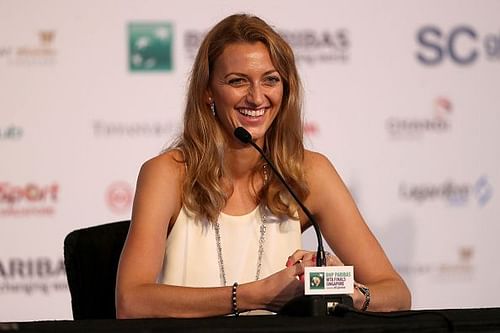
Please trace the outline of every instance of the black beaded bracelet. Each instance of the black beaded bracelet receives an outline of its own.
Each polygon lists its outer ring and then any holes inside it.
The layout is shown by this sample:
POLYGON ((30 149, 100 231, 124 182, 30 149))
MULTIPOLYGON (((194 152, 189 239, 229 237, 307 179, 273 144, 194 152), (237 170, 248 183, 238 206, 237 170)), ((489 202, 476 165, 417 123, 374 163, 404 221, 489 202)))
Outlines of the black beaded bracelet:
POLYGON ((234 315, 235 316, 239 316, 239 312, 237 302, 237 291, 238 283, 236 282, 235 281, 232 287, 232 311, 234 315))

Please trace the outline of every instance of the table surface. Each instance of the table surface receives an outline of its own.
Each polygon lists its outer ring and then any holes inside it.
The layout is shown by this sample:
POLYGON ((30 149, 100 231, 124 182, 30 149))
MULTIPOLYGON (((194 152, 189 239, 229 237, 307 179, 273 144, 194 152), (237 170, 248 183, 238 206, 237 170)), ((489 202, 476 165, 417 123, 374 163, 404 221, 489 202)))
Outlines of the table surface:
POLYGON ((171 318, 157 319, 101 320, 86 320, 42 321, 7 323, 0 323, 0 332, 49 332, 53 333, 64 332, 168 332, 313 332, 450 332, 500 332, 500 308, 483 308, 481 309, 462 309, 420 310, 385 313, 369 313, 349 312, 342 315, 323 317, 291 317, 278 315, 274 316, 256 316, 222 317, 195 319, 175 319, 171 318))

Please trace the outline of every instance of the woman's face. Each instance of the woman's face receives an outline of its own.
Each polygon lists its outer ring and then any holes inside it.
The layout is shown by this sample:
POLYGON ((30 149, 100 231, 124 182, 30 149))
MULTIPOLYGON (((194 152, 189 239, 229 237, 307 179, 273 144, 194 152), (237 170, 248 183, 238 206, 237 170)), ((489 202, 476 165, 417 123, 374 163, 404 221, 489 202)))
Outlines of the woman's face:
POLYGON ((242 126, 250 132, 258 144, 263 144, 265 134, 279 111, 283 95, 283 85, 281 77, 275 68, 265 45, 259 41, 255 43, 237 43, 229 44, 215 61, 208 92, 208 103, 215 102, 217 117, 225 130, 232 139, 235 128, 242 126))

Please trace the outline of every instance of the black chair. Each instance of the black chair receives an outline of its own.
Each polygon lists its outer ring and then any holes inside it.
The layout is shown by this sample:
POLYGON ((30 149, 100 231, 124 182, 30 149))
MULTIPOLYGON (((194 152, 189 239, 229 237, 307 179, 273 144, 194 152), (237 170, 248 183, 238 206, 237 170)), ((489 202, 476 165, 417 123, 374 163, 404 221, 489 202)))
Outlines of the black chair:
POLYGON ((66 236, 64 242, 64 261, 71 298, 72 310, 74 319, 116 319, 115 306, 115 288, 117 268, 120 255, 129 229, 130 221, 120 221, 81 229, 73 231, 66 236))

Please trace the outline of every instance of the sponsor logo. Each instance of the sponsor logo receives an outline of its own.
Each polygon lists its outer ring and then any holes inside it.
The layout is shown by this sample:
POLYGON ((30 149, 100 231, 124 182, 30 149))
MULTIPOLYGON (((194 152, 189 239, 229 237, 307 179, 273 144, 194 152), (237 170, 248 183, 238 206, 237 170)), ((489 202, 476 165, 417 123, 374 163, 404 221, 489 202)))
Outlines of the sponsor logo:
POLYGON ((309 276, 309 280, 310 288, 313 289, 324 289, 325 285, 324 280, 325 282, 324 274, 326 273, 322 272, 312 272, 309 276))
POLYGON ((483 176, 482 175, 475 183, 473 187, 473 194, 477 200, 478 204, 482 206, 486 205, 492 197, 493 195, 493 188, 491 184, 489 182, 487 177, 483 176))
POLYGON ((0 46, 0 60, 4 59, 8 64, 18 66, 45 65, 54 65, 56 62, 57 54, 57 50, 54 45, 56 37, 56 32, 53 30, 40 30, 37 34, 38 43, 34 43, 26 45, 14 46, 0 46))
POLYGON ((167 71, 171 71, 173 67, 173 29, 171 24, 167 22, 151 22, 147 23, 129 23, 128 27, 129 39, 129 70, 133 72, 167 71))
POLYGON ((53 259, 46 257, 38 257, 36 258, 18 258, 0 259, 0 294, 14 293, 15 294, 26 294, 30 295, 35 293, 48 294, 61 291, 67 292, 68 288, 65 272, 64 259, 53 259))
POLYGON ((55 34, 54 31, 40 31, 39 34, 39 38, 42 45, 46 46, 50 46, 53 42, 55 38, 55 34))
POLYGON ((202 41, 205 35, 205 32, 198 31, 194 30, 187 30, 184 34, 183 42, 186 55, 187 59, 193 62, 195 58, 202 41))
POLYGON ((320 131, 319 126, 317 123, 313 122, 306 122, 304 125, 304 134, 308 135, 309 136, 314 136, 318 135, 320 131))
MULTIPOLYGON (((287 40, 293 49, 297 63, 311 64, 326 63, 343 63, 348 61, 350 57, 350 50, 351 44, 349 35, 347 29, 340 29, 334 30, 315 30, 311 29, 295 30, 282 30, 278 32, 287 40)), ((184 48, 188 59, 193 61, 196 56, 199 47, 206 33, 194 30, 187 30, 184 35, 184 48)))
POLYGON ((353 292, 353 287, 354 281, 353 276, 353 266, 329 266, 325 267, 306 267, 304 271, 304 292, 306 295, 321 294, 348 294, 353 292))
POLYGON ((94 136, 102 138, 109 137, 165 137, 170 135, 174 132, 176 125, 170 122, 159 123, 153 122, 137 122, 133 123, 115 122, 109 122, 98 120, 94 120, 92 125, 94 136))
POLYGON ((47 216, 55 214, 55 208, 59 197, 60 185, 56 183, 45 185, 41 185, 33 183, 29 183, 25 185, 14 185, 7 182, 0 182, 0 216, 29 216, 33 215, 42 216, 47 216))
POLYGON ((476 181, 471 183, 467 182, 459 183, 449 180, 439 184, 414 184, 402 183, 399 187, 399 195, 402 200, 411 201, 421 204, 428 202, 443 201, 452 206, 464 206, 474 201, 480 207, 484 206, 489 202, 493 195, 493 187, 486 176, 481 176, 476 181))
POLYGON ((474 247, 468 246, 463 246, 458 248, 456 253, 457 259, 443 262, 433 263, 395 264, 397 271, 406 276, 414 276, 437 275, 436 281, 447 281, 451 279, 468 279, 472 278, 475 271, 474 257, 475 251, 474 247))
POLYGON ((386 131, 392 139, 420 139, 424 134, 431 133, 440 134, 445 133, 451 129, 451 122, 450 118, 453 113, 453 105, 449 99, 441 96, 436 98, 432 103, 433 113, 431 117, 422 118, 412 117, 391 117, 386 120, 386 131))
POLYGON ((447 30, 433 25, 422 26, 417 32, 416 37, 417 43, 420 47, 416 54, 417 61, 424 65, 429 66, 438 65, 446 61, 462 66, 467 65, 471 65, 478 61, 481 57, 489 61, 500 61, 500 33, 487 33, 483 36, 475 29, 468 25, 459 25, 447 30))
POLYGON ((6 127, 0 127, 0 140, 18 140, 22 138, 23 134, 23 128, 15 125, 10 125, 6 127))
POLYGON ((120 214, 129 213, 132 206, 134 191, 133 187, 129 183, 122 181, 116 181, 108 186, 106 193, 106 202, 109 208, 112 212, 116 214, 120 214))
POLYGON ((350 48, 351 44, 348 31, 342 28, 335 30, 314 30, 310 29, 296 30, 281 30, 280 33, 290 44, 294 51, 297 63, 313 64, 324 63, 343 63, 348 61, 350 56, 350 48))

